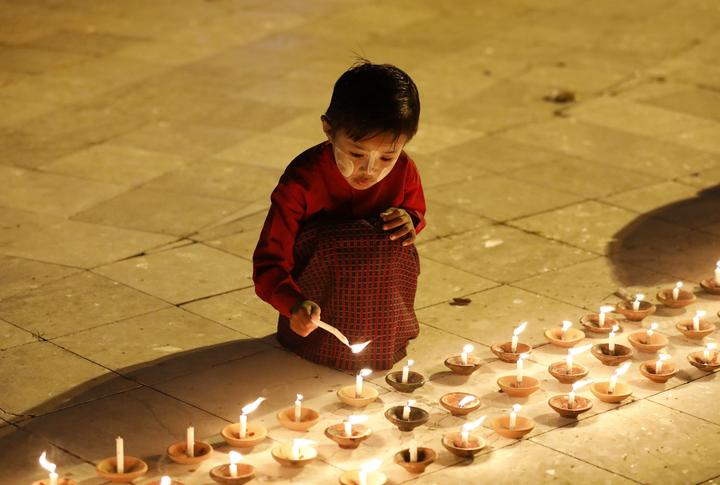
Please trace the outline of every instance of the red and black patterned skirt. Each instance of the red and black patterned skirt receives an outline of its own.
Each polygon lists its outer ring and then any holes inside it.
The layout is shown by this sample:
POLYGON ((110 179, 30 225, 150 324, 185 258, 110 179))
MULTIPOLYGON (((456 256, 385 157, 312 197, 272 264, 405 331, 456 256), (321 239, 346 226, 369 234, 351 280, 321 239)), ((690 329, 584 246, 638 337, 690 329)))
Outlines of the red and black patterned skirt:
POLYGON ((419 328, 414 309, 414 302, 420 268, 417 250, 413 245, 405 247, 398 241, 390 241, 387 232, 382 230, 382 221, 353 220, 339 221, 326 219, 305 224, 296 238, 294 278, 306 297, 320 305, 322 320, 338 328, 349 340, 351 344, 372 340, 365 350, 353 355, 350 349, 326 331, 318 328, 305 338, 290 330, 288 318, 280 315, 277 336, 282 345, 310 361, 340 369, 354 370, 366 367, 373 369, 388 369, 405 356, 408 341, 418 336, 419 328))

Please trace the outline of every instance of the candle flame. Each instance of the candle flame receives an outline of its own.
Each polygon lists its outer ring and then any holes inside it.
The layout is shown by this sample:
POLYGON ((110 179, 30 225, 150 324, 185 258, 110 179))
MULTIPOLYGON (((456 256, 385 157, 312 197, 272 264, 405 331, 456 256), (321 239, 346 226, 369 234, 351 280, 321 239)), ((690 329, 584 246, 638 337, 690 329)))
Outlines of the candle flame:
POLYGON ((631 362, 627 361, 629 362, 626 362, 617 369, 615 370, 614 374, 617 378, 618 377, 625 374, 628 370, 631 364, 631 362))
POLYGON ((379 469, 382 462, 380 459, 375 459, 361 465, 361 471, 362 471, 366 473, 379 469))
POLYGON ((716 348, 717 347, 717 343, 715 342, 710 342, 706 344, 706 349, 708 350, 712 350, 716 348))
POLYGON ((671 358, 671 355, 670 355, 666 353, 663 353, 658 355, 658 361, 661 362, 667 360, 671 358))
POLYGON ((231 464, 237 464, 242 460, 243 456, 242 454, 236 451, 232 450, 228 454, 230 461, 231 464))
POLYGON ((417 401, 410 399, 407 402, 407 406, 410 407, 412 407, 415 403, 417 401))
POLYGON ((368 416, 366 415, 350 415, 347 421, 351 423, 352 425, 357 424, 364 422, 368 420, 368 416))
POLYGON ((516 336, 517 336, 525 330, 528 322, 522 322, 521 324, 516 327, 513 331, 513 335, 516 336))
POLYGON ((481 425, 484 420, 485 420, 486 416, 483 416, 478 419, 472 422, 470 422, 463 424, 462 429, 467 432, 471 431, 481 425))
POLYGON ((264 397, 259 397, 253 402, 243 407, 241 411, 243 415, 246 415, 251 413, 255 411, 258 407, 266 398, 264 397))
POLYGON ((172 479, 168 476, 162 476, 161 478, 160 485, 172 485, 172 479))
POLYGON ((655 330, 659 327, 659 324, 656 322, 652 322, 649 328, 649 329, 654 331, 655 330))
POLYGON ((39 459, 39 462, 42 467, 46 470, 51 473, 54 473, 56 469, 56 465, 48 461, 46 457, 46 453, 47 452, 43 451, 39 459))
POLYGON ((572 322, 567 320, 564 320, 562 323, 562 330, 565 331, 566 331, 572 326, 572 322))
POLYGON ((718 260, 716 264, 716 266, 719 270, 720 268, 720 260, 718 260))
POLYGON ((575 391, 593 382, 593 380, 591 379, 588 379, 584 380, 579 380, 572 384, 572 390, 575 391))
POLYGON ((299 438, 294 438, 292 441, 292 448, 294 448, 298 454, 300 450, 300 448, 307 446, 311 446, 317 444, 315 441, 309 439, 299 438))
POLYGON ((619 332, 619 326, 614 324, 611 330, 611 334, 613 334, 614 335, 618 330, 619 332))
POLYGON ((676 288, 680 289, 681 288, 683 287, 683 283, 682 281, 678 281, 676 284, 676 288))
POLYGON ((611 306, 605 305, 600 307, 600 313, 609 313, 613 311, 615 307, 611 306))
POLYGON ((296 397, 296 401, 302 401, 304 397, 303 396, 302 394, 297 394, 296 397))
POLYGON ((638 294, 635 295, 635 301, 639 302, 640 301, 646 296, 643 294, 638 293, 638 294))
POLYGON ((355 354, 362 352, 371 342, 372 341, 367 341, 367 342, 355 344, 349 346, 351 350, 352 353, 355 354))
POLYGON ((412 366, 414 364, 414 360, 412 359, 408 359, 407 364, 408 367, 412 366))
POLYGON ((569 353, 574 356, 591 349, 592 348, 592 344, 587 344, 587 345, 579 347, 572 348, 568 350, 569 353))
POLYGON ((522 406, 519 404, 513 404, 512 408, 514 413, 519 413, 520 410, 522 406))
POLYGON ((463 397, 460 401, 459 400, 458 407, 462 408, 474 401, 475 401, 475 397, 470 395, 463 397))
POLYGON ((372 370, 371 369, 363 368, 365 369, 361 369, 358 373, 358 375, 362 377, 366 377, 370 375, 372 372, 372 370))
POLYGON ((697 310, 696 312, 696 316, 697 318, 701 318, 705 316, 707 312, 703 310, 697 310))
POLYGON ((468 353, 472 352, 474 350, 474 346, 470 344, 466 344, 463 348, 463 352, 468 353))

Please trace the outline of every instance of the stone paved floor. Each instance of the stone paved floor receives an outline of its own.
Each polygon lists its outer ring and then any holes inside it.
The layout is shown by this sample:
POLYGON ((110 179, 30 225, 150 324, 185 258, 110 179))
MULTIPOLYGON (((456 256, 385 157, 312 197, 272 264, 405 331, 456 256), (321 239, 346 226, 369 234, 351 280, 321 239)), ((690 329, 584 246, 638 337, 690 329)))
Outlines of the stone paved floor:
MULTIPOLYGON (((696 282, 711 275, 720 251, 720 4, 715 0, 616 0, 390 1, 2 0, 0 10, 0 483, 16 485, 43 477, 36 458, 45 449, 62 473, 84 484, 98 484, 93 464, 114 452, 114 436, 124 435, 128 453, 146 458, 152 470, 140 484, 167 472, 187 484, 209 484, 208 468, 228 460, 218 430, 237 419, 239 406, 262 394, 269 398, 251 418, 268 426, 270 438, 245 458, 258 468, 257 483, 336 483, 341 472, 377 456, 391 483, 671 483, 710 483, 720 475, 720 380, 690 367, 685 356, 700 347, 679 335, 673 324, 702 308, 716 324, 720 299, 700 292, 696 282), (353 62, 355 53, 404 67, 418 83, 424 104, 420 132, 407 148, 420 165, 429 204, 429 227, 418 242, 423 267, 417 303, 422 332, 409 351, 419 370, 432 379, 416 396, 431 415, 429 426, 418 429, 417 440, 439 451, 439 460, 417 478, 391 462, 393 453, 406 443, 382 416, 383 409, 406 398, 386 386, 380 372, 372 377, 382 399, 368 408, 374 436, 354 452, 340 450, 322 435, 323 428, 352 412, 338 403, 333 391, 354 381, 351 375, 309 364, 280 349, 272 338, 275 313, 253 295, 250 259, 271 191, 283 167, 299 151, 322 140, 319 121, 337 76, 353 62), (664 386, 642 378, 637 365, 651 355, 636 355, 626 381, 635 389, 631 401, 619 406, 599 403, 576 424, 556 416, 545 403, 550 395, 569 391, 548 375, 545 367, 563 354, 544 343, 543 330, 617 300, 612 294, 619 286, 650 295, 680 279, 698 293, 697 303, 684 312, 660 308, 656 319, 681 372, 664 386), (529 438, 515 443, 482 429, 490 446, 471 463, 459 461, 442 449, 439 437, 463 424, 438 407, 438 396, 457 388, 479 393, 483 406, 470 417, 499 415, 517 401, 538 424, 529 438), (297 435, 278 426, 273 414, 290 403, 299 391, 323 419, 308 435, 317 440, 320 459, 304 470, 281 469, 269 456, 272 445, 297 435), (514 368, 495 359, 488 346, 507 337, 520 320, 530 321, 523 339, 535 345, 527 373, 541 379, 543 389, 524 401, 498 394, 494 379, 514 368), (212 459, 196 469, 171 464, 163 452, 191 424, 219 448, 212 459), (470 340, 485 363, 466 381, 443 372, 443 360, 470 340), (561 105, 543 99, 560 88, 573 91, 577 102, 561 105), (447 304, 461 295, 472 301, 467 307, 447 304)), ((578 357, 596 379, 606 379, 610 371, 588 354, 578 357)), ((640 325, 627 323, 619 342, 640 325)))

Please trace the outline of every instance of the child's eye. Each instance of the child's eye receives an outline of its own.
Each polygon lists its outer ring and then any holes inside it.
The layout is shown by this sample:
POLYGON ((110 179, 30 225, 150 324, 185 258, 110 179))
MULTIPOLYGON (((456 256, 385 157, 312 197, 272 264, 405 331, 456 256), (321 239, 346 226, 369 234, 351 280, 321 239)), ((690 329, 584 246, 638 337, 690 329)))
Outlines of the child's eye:
POLYGON ((351 152, 350 155, 354 158, 362 158, 363 156, 362 154, 354 153, 351 152))
POLYGON ((394 159, 388 157, 384 157, 380 159, 383 161, 386 162, 390 162, 394 159))

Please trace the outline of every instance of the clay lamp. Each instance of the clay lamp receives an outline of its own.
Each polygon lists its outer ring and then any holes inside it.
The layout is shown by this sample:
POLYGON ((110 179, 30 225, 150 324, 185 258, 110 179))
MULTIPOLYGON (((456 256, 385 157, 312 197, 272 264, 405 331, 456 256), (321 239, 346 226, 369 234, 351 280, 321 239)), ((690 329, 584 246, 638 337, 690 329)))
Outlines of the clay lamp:
POLYGON ((354 449, 358 447, 361 442, 369 438, 372 433, 372 429, 362 424, 368 420, 367 415, 353 415, 348 417, 347 421, 329 427, 325 429, 325 435, 329 438, 337 443, 342 449, 354 449))
POLYGON ((520 439, 533 430, 535 425, 534 421, 532 419, 517 415, 522 407, 518 404, 514 404, 511 413, 502 415, 496 418, 492 421, 491 425, 495 432, 504 437, 512 439, 520 439))
POLYGON ((364 377, 368 376, 373 372, 369 369, 362 369, 357 373, 355 386, 346 386, 341 388, 337 391, 337 395, 340 401, 352 407, 359 408, 365 407, 376 400, 379 394, 377 390, 370 386, 364 385, 364 377))
POLYGON ((581 396, 576 396, 576 391, 580 388, 592 382, 591 380, 581 380, 572 384, 572 390, 566 395, 557 395, 550 398, 548 402, 549 406, 562 417, 575 419, 581 414, 590 410, 593 406, 592 401, 581 396))
POLYGON ((668 345, 669 341, 667 337, 654 331, 659 327, 657 323, 653 322, 647 330, 642 330, 633 333, 628 336, 628 340, 633 347, 640 352, 649 353, 655 353, 659 351, 663 348, 668 345))
POLYGON ((156 480, 148 483, 147 485, 183 485, 183 483, 175 480, 172 480, 171 477, 167 476, 162 476, 160 480, 158 481, 156 480))
POLYGON ((618 321, 614 318, 608 316, 608 314, 614 310, 614 306, 605 305, 600 307, 600 312, 596 314, 589 314, 581 317, 580 322, 585 328, 588 331, 595 334, 608 334, 612 331, 612 327, 618 324, 618 321))
POLYGON ((169 446, 167 450, 168 457, 175 463, 188 465, 200 463, 211 456, 213 449, 209 443, 202 441, 196 441, 194 437, 194 426, 189 426, 186 431, 186 440, 174 443, 169 446))
POLYGON ((530 354, 522 353, 517 361, 517 375, 513 376, 512 375, 500 377, 497 381, 498 386, 500 387, 501 391, 512 397, 526 397, 538 390, 540 384, 538 379, 524 375, 524 361, 530 354))
POLYGON ((55 464, 48 461, 46 457, 46 452, 43 451, 39 459, 40 464, 49 474, 48 479, 44 479, 33 482, 33 485, 77 485, 75 481, 63 478, 59 478, 59 475, 55 472, 56 468, 55 464))
POLYGON ((247 417, 250 413, 254 412, 257 408, 266 398, 260 397, 253 402, 243 407, 240 414, 239 422, 230 424, 224 427, 221 434, 227 444, 234 447, 245 448, 254 447, 265 439, 267 435, 267 429, 260 424, 254 423, 248 424, 247 417))
POLYGON ((410 366, 414 364, 413 360, 409 358, 407 365, 403 366, 403 370, 389 373, 385 376, 385 381, 397 391, 405 393, 410 393, 424 385, 425 379, 422 374, 409 370, 410 366))
POLYGON ((386 483, 387 477, 382 473, 378 471, 382 460, 376 459, 362 465, 360 470, 354 470, 343 472, 339 478, 340 485, 382 485, 386 483))
POLYGON ((142 460, 138 458, 130 456, 126 456, 124 452, 124 443, 123 438, 119 437, 116 440, 116 456, 104 459, 97 464, 96 469, 97 474, 106 480, 115 483, 127 483, 145 474, 148 470, 148 465, 142 460))
POLYGON ((283 443, 272 448, 271 454, 274 459, 283 466, 296 468, 305 466, 317 457, 317 450, 312 446, 317 442, 306 439, 293 439, 292 442, 283 443))
POLYGON ((670 289, 664 289, 658 292, 656 296, 658 301, 665 306, 669 308, 682 308, 688 306, 696 301, 696 297, 694 293, 690 291, 682 289, 684 283, 680 282, 677 282, 675 287, 670 289))
POLYGON ((648 316, 652 314, 656 311, 656 307, 651 302, 643 300, 645 294, 636 294, 634 301, 624 300, 617 303, 616 308, 616 312, 622 314, 628 321, 641 321, 648 316))
POLYGON ((653 382, 658 383, 665 383, 678 372, 677 366, 668 360, 672 357, 667 354, 659 354, 656 361, 649 360, 642 363, 639 369, 641 374, 653 382))
POLYGON ((604 402, 611 403, 618 403, 629 397, 633 393, 631 388, 627 383, 618 382, 618 377, 626 373, 631 363, 626 361, 624 364, 614 371, 609 382, 608 381, 594 382, 590 388, 591 392, 599 399, 604 402))
POLYGON ((423 473, 427 467, 436 460, 437 456, 436 452, 433 449, 425 447, 417 447, 417 443, 414 439, 410 441, 410 447, 397 452, 394 456, 394 462, 404 468, 410 473, 416 474, 423 473))
POLYGON ((516 363, 520 355, 529 353, 532 349, 532 348, 529 344, 518 342, 519 336, 527 327, 527 322, 523 322, 514 329, 512 338, 510 342, 500 343, 494 344, 491 348, 492 352, 502 361, 510 363, 516 363))
POLYGON ((682 321, 676 324, 676 328, 686 337, 693 340, 700 340, 714 332, 716 330, 716 326, 712 323, 701 319, 706 315, 706 312, 702 310, 698 310, 692 320, 682 321))
POLYGON ((486 445, 486 441, 482 437, 475 434, 471 434, 471 431, 478 427, 486 419, 485 415, 474 421, 464 424, 461 432, 456 432, 445 435, 442 439, 442 444, 448 451, 457 456, 462 457, 471 457, 480 452, 486 445))
POLYGON ((408 400, 406 406, 394 406, 386 410, 385 417, 401 431, 406 432, 412 431, 415 428, 426 423, 429 419, 429 413, 421 408, 413 406, 416 402, 413 400, 408 400))
POLYGON ((716 295, 720 295, 720 259, 716 264, 714 278, 708 278, 701 281, 700 284, 704 291, 716 295))
POLYGON ((714 350, 717 346, 716 342, 706 343, 706 348, 702 351, 694 352, 688 355, 688 362, 695 367, 703 371, 711 372, 720 367, 720 359, 718 351, 714 350))
POLYGON ((240 485, 246 483, 254 478, 255 474, 255 467, 249 464, 241 463, 242 455, 235 451, 229 451, 230 464, 219 465, 211 469, 209 473, 211 478, 218 483, 226 485, 240 485))
POLYGON ((454 392, 443 395, 440 399, 440 404, 454 416, 464 416, 479 408, 481 403, 478 397, 474 394, 462 392, 454 392))
POLYGON ((578 329, 571 328, 572 322, 564 319, 562 327, 554 327, 546 330, 544 334, 547 340, 553 345, 563 348, 569 348, 574 346, 585 338, 584 332, 578 329))
POLYGON ((608 343, 594 345, 591 349, 592 354, 605 365, 612 366, 616 366, 632 357, 633 353, 633 349, 627 346, 615 343, 615 335, 620 326, 615 325, 609 335, 608 343))
POLYGON ((463 348, 463 350, 460 355, 452 356, 446 359, 444 363, 453 373, 461 375, 469 375, 476 371, 480 366, 480 359, 469 354, 475 349, 471 344, 466 344, 463 348))
POLYGON ((312 409, 304 407, 302 405, 303 396, 297 393, 294 407, 287 408, 279 412, 276 416, 279 423, 286 428, 295 431, 306 431, 318 422, 320 418, 319 413, 312 409))
POLYGON ((592 343, 584 346, 568 349, 568 354, 565 361, 553 362, 548 368, 549 373, 561 383, 566 384, 571 384, 585 377, 589 373, 589 369, 582 365, 573 362, 573 357, 592 348, 592 343))

